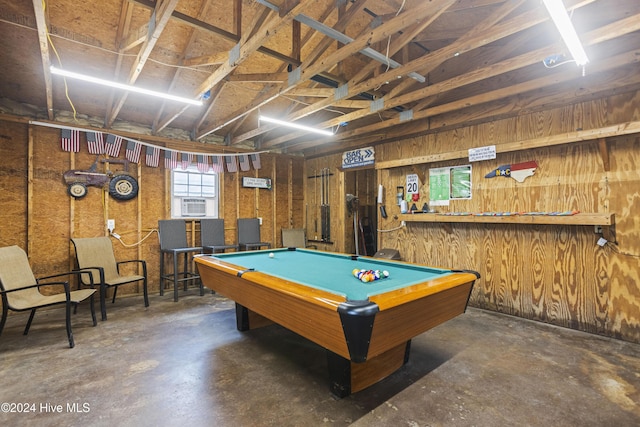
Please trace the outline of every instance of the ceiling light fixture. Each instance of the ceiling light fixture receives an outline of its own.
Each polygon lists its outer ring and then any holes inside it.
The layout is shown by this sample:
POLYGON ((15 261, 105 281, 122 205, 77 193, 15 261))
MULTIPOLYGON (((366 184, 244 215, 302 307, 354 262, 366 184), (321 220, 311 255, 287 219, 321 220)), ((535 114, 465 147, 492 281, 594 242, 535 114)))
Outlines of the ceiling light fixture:
POLYGON ((562 1, 563 0, 543 0, 543 1, 565 44, 569 50, 573 58, 578 66, 585 66, 589 61, 572 23, 562 1))
POLYGON ((196 100, 163 93, 116 82, 111 81, 98 78, 77 73, 61 69, 51 66, 50 70, 52 74, 63 76, 80 80, 101 85, 138 93, 158 97, 169 100, 187 103, 193 105, 202 106, 202 100, 196 100))
POLYGON ((321 134, 327 136, 334 136, 333 132, 321 129, 318 129, 311 127, 291 122, 284 121, 264 116, 260 116, 259 119, 261 121, 267 122, 284 126, 321 134))

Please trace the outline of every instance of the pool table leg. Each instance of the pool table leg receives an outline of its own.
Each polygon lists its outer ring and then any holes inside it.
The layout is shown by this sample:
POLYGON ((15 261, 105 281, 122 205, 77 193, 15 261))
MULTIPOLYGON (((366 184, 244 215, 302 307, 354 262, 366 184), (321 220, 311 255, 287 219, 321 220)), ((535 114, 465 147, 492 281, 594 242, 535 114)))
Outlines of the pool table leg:
POLYGON ((236 303, 236 319, 237 329, 240 331, 247 331, 251 329, 255 329, 272 324, 272 321, 256 313, 245 307, 240 304, 236 303))
POLYGON ((338 398, 342 398, 359 391, 372 385, 383 379, 391 374, 407 363, 409 358, 411 340, 399 345, 377 356, 362 363, 355 363, 334 353, 330 350, 326 350, 329 371, 330 389, 333 394, 338 398))

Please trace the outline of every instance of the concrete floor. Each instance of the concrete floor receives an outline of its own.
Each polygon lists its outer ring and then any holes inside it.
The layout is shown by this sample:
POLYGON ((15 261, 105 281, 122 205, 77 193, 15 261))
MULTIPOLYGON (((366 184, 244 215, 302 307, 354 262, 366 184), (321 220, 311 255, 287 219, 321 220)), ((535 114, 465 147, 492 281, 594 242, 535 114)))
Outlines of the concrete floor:
POLYGON ((20 404, 36 411, 28 413, 0 412, 0 425, 45 426, 330 426, 640 426, 640 346, 471 308, 465 314, 413 339, 410 362, 395 374, 372 387, 341 400, 334 399, 328 390, 325 354, 321 348, 275 325, 243 334, 236 330, 233 302, 209 293, 202 297, 191 289, 174 304, 171 295, 150 297, 150 308, 144 309, 141 297, 120 298, 109 310, 109 320, 92 327, 86 306, 73 319, 76 348, 68 348, 61 309, 38 312, 27 338, 21 334, 28 315, 11 315, 0 339, 0 402, 20 404))

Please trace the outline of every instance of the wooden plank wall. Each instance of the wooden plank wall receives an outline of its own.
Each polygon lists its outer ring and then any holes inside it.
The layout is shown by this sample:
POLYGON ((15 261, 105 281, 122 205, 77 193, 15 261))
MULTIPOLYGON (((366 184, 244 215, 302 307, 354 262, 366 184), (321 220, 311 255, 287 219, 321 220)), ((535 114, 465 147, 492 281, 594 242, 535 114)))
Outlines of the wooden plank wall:
MULTIPOLYGON (((546 225, 409 223, 407 227, 395 232, 379 233, 379 247, 397 248, 404 260, 429 265, 478 270, 482 276, 473 291, 471 305, 536 320, 640 343, 640 136, 632 135, 609 138, 610 171, 605 170, 597 141, 593 141, 501 154, 494 160, 473 163, 472 200, 454 200, 449 207, 437 207, 444 212, 564 211, 576 209, 582 212, 615 212, 617 245, 597 246, 598 237, 593 226, 564 226, 546 225), (496 166, 534 160, 540 165, 533 176, 520 183, 510 178, 483 178, 496 166)), ((592 129, 640 119, 640 92, 630 92, 596 100, 403 140, 376 147, 376 161, 386 161, 543 137, 581 129, 592 129)), ((394 202, 396 186, 404 186, 406 174, 417 173, 421 176, 421 199, 418 206, 428 200, 428 168, 469 164, 465 159, 379 170, 379 178, 385 187, 385 202, 389 218, 378 221, 381 229, 393 229, 399 225, 399 208, 394 202)))
MULTIPOLYGON (((88 169, 96 157, 87 152, 84 132, 81 133, 81 149, 79 153, 67 153, 60 149, 60 130, 41 126, 31 126, 21 119, 0 119, 0 246, 17 245, 27 251, 36 277, 70 270, 74 266, 73 249, 69 238, 106 236, 106 218, 116 219, 116 230, 126 244, 135 244, 149 233, 153 234, 139 245, 128 248, 112 237, 116 259, 146 259, 148 267, 150 292, 157 292, 159 279, 159 243, 156 231, 158 220, 170 217, 170 173, 161 166, 156 168, 132 164, 128 170, 138 177, 140 189, 138 197, 128 201, 117 201, 97 187, 88 187, 88 195, 77 201, 68 195, 61 175, 68 169, 88 169)), ((298 209, 299 200, 304 199, 303 180, 304 160, 300 157, 262 153, 261 158, 261 169, 222 174, 219 216, 225 219, 225 237, 228 242, 236 242, 236 218, 241 217, 263 217, 262 238, 276 247, 281 246, 281 227, 304 227, 303 218, 298 209), (272 178, 273 189, 242 188, 242 176, 272 178)), ((199 244, 199 221, 188 221, 188 241, 199 244)), ((184 150, 203 151, 203 145, 175 141, 175 146, 184 150)), ((118 296, 140 292, 136 285, 119 290, 118 296)), ((111 170, 122 170, 122 165, 111 164, 111 170)), ((119 158, 124 158, 124 147, 119 158)))

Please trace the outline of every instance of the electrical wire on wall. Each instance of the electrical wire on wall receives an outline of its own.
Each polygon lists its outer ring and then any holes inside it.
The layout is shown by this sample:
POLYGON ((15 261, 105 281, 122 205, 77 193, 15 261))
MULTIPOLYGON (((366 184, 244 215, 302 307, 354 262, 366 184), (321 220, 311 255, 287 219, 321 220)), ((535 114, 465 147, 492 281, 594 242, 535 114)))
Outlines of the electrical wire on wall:
MULTIPOLYGON (((117 233, 113 232, 110 233, 110 235, 119 241, 124 247, 129 248, 136 247, 140 245, 155 232, 156 233, 159 231, 156 229, 144 230, 144 229, 140 231, 148 231, 148 232, 142 239, 137 242, 130 244, 125 243, 122 239, 121 235, 117 233)), ((130 232, 125 232, 121 234, 137 233, 137 231, 134 231, 130 232)))
MULTIPOLYGON (((73 117, 74 121, 77 121, 77 112, 68 92, 68 87, 66 77, 63 77, 63 79, 65 90, 65 95, 73 112, 73 117)), ((62 68, 62 64, 61 59, 57 50, 50 36, 50 32, 47 26, 46 32, 47 39, 53 50, 58 61, 58 65, 62 68)), ((45 0, 42 0, 43 13, 46 11, 46 4, 45 0)))

